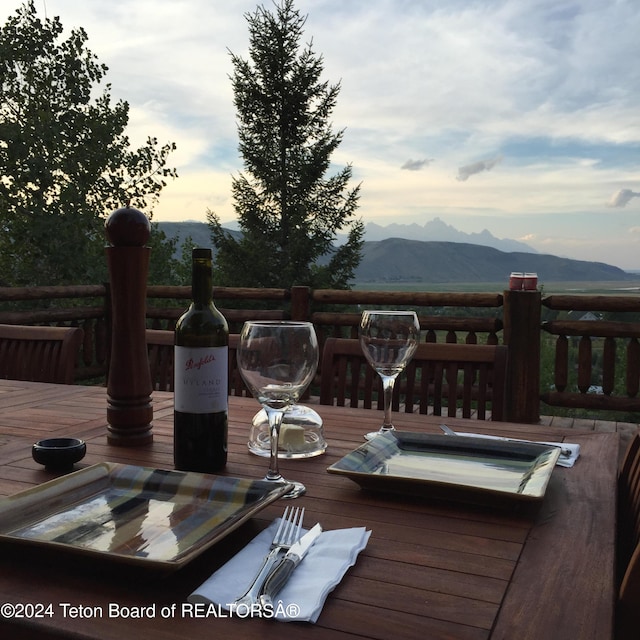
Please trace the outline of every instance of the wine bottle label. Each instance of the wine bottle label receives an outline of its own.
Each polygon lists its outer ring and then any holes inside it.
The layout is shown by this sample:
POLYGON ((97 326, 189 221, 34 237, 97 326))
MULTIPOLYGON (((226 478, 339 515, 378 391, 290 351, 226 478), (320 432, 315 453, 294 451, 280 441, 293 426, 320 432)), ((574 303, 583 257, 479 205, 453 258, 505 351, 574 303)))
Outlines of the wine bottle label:
POLYGON ((226 411, 228 407, 228 347, 203 347, 194 348, 175 345, 174 362, 174 400, 175 410, 186 413, 212 413, 226 411))

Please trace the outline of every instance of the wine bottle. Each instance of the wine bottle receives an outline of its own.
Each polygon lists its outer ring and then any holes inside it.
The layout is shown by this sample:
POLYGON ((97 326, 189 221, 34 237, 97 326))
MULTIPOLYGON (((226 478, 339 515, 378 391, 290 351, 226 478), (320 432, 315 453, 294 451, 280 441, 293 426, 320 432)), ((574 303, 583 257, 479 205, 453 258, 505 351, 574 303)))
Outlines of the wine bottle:
POLYGON ((176 469, 212 473, 225 468, 227 457, 228 410, 228 326, 226 320, 215 306, 212 299, 212 258, 210 249, 195 248, 192 252, 192 301, 188 309, 179 319, 175 327, 174 366, 174 462, 176 469))

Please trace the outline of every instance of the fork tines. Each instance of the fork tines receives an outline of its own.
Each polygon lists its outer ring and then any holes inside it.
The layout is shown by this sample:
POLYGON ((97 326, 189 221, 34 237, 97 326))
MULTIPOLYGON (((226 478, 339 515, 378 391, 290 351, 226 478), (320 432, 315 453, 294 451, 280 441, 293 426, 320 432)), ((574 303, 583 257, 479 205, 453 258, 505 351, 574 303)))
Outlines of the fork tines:
POLYGON ((290 544, 299 539, 304 516, 305 508, 287 506, 285 510, 278 528, 274 539, 285 540, 290 544))

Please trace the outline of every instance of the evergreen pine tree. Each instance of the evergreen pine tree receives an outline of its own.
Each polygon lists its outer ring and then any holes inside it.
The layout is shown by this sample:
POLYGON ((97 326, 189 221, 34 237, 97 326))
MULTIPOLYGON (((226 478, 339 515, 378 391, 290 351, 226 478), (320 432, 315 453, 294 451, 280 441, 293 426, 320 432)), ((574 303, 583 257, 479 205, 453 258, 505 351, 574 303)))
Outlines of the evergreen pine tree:
POLYGON ((233 179, 232 192, 242 234, 241 239, 235 239, 223 229, 217 215, 210 210, 206 213, 216 251, 216 275, 218 284, 232 286, 289 287, 296 284, 322 288, 346 288, 359 262, 364 226, 355 216, 360 187, 347 188, 353 173, 350 164, 328 178, 331 156, 343 138, 343 131, 333 132, 329 121, 341 86, 321 81, 324 60, 313 52, 311 43, 301 48, 301 40, 306 19, 294 8, 293 0, 282 0, 273 14, 262 7, 247 16, 250 36, 249 61, 232 54, 234 71, 232 82, 238 121, 239 145, 246 172, 233 179), (347 231, 347 242, 336 248, 337 232, 347 231))

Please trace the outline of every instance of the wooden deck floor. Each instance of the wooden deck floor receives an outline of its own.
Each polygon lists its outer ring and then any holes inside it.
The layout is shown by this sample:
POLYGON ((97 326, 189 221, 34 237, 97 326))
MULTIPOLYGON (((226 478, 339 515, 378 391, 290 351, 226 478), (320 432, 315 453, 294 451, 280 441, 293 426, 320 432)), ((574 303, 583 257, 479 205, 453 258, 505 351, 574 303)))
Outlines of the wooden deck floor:
POLYGON ((636 423, 605 421, 597 419, 573 418, 554 416, 541 416, 540 423, 554 427, 571 428, 586 430, 592 430, 596 432, 610 433, 615 432, 619 433, 620 439, 620 460, 621 460, 631 439, 640 428, 640 424, 636 423))

